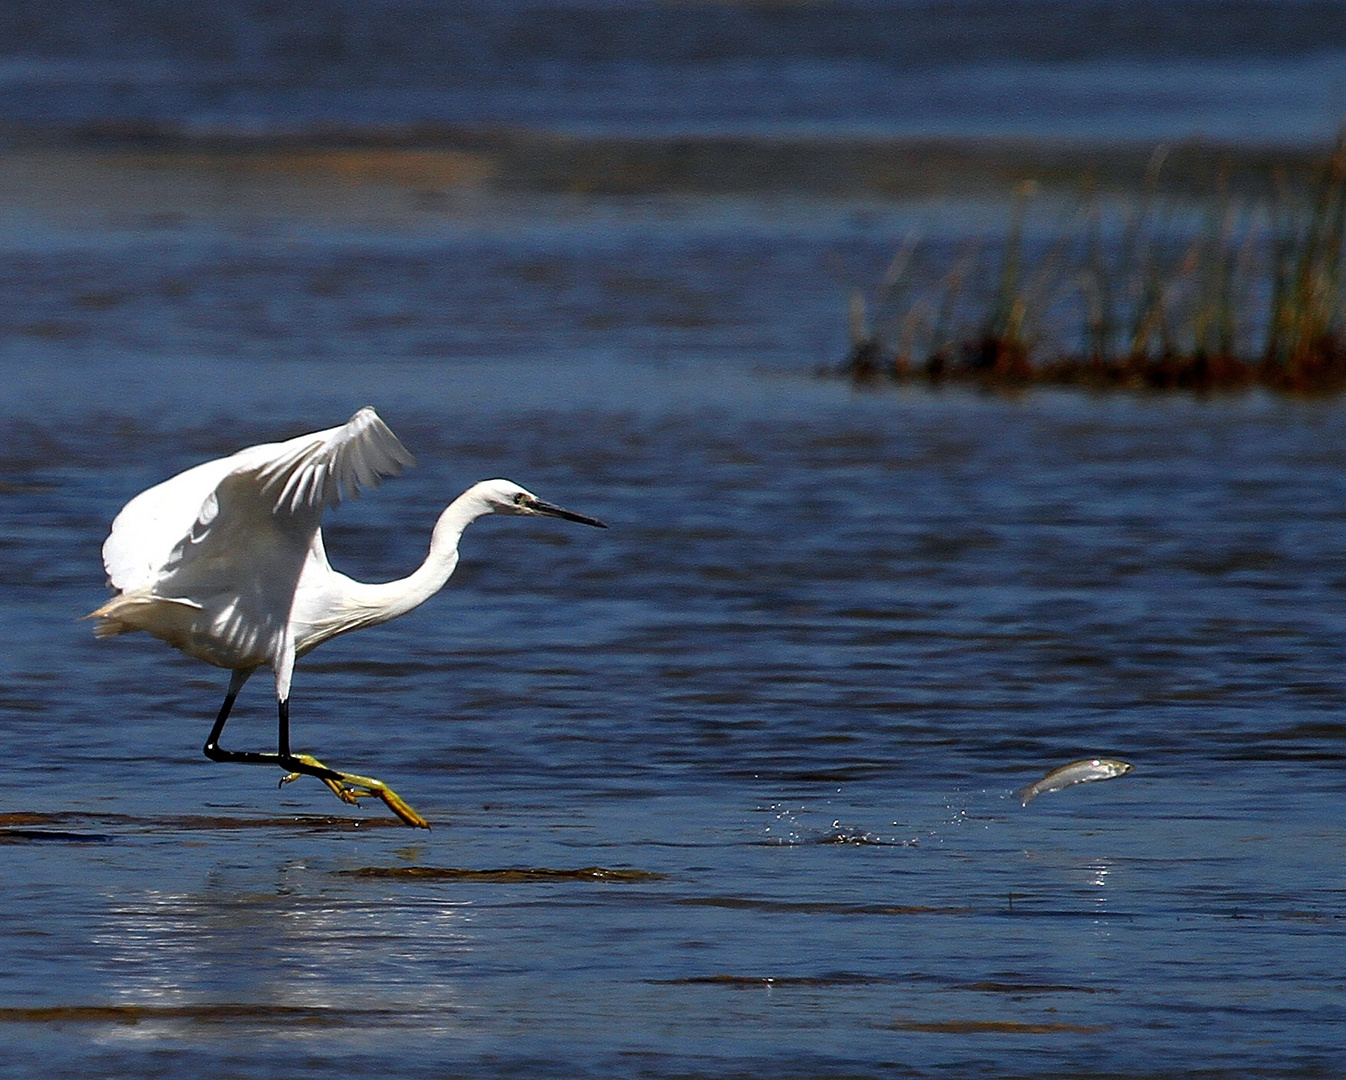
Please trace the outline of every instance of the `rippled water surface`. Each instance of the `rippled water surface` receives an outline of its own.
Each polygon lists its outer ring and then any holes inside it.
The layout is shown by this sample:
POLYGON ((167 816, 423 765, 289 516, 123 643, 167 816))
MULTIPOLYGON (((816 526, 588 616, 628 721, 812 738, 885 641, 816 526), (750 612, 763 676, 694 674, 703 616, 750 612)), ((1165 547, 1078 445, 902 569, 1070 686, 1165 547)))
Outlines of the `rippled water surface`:
MULTIPOLYGON (((892 237, 866 234, 845 213, 714 217, 645 207, 598 217, 543 215, 341 229, 228 220, 46 232, 10 223, 0 275, 5 385, 0 391, 0 837, 7 899, 0 917, 0 1069, 49 1075, 306 1076, 335 1071, 397 1075, 670 1076, 1331 1075, 1346 1050, 1343 642, 1346 638, 1346 431, 1340 402, 1032 394, 1019 399, 933 392, 859 394, 810 372, 840 346, 840 266, 880 271, 892 237), (313 780, 279 788, 269 770, 209 763, 199 751, 227 679, 143 636, 96 642, 82 616, 106 596, 97 550, 118 507, 149 483, 238 446, 338 423, 364 403, 379 407, 421 466, 331 518, 327 547, 338 568, 373 581, 403 575, 421 559, 435 513, 470 481, 499 474, 612 525, 605 533, 555 521, 483 520, 465 535, 463 563, 447 591, 401 621, 329 643, 298 665, 293 703, 296 746, 389 782, 435 825, 429 834, 401 827, 381 805, 347 808, 313 780), (1018 802, 1014 790, 1071 759, 1102 754, 1132 761, 1132 775, 1018 802)), ((261 677, 248 686, 227 732, 235 747, 271 748, 275 706, 261 677)))
POLYGON ((1346 68, 1346 6, 1337 0, 826 0, 776 2, 627 0, 479 0, 471 5, 428 0, 318 0, 280 5, 223 0, 184 13, 154 0, 68 0, 59 4, 11 4, 0 10, 0 133, 47 128, 245 133, 378 130, 397 125, 476 125, 641 135, 827 133, 1155 140, 1197 138, 1282 144, 1329 141, 1342 122, 1346 68))

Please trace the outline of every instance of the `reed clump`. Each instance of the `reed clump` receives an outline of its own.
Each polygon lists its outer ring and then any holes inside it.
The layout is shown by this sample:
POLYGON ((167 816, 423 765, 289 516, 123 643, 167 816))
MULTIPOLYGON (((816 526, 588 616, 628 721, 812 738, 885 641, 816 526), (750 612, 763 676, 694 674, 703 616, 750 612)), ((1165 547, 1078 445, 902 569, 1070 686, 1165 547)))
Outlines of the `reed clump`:
POLYGON ((1031 181, 1016 186, 1003 240, 936 247, 911 234, 901 245, 876 290, 852 292, 849 317, 850 349, 841 371, 858 382, 960 381, 1007 388, 1035 385, 1206 390, 1260 385, 1295 394, 1334 394, 1346 386, 1346 149, 1344 140, 1323 161, 1309 185, 1294 189, 1278 175, 1264 194, 1232 196, 1226 176, 1217 173, 1205 202, 1165 200, 1158 195, 1165 155, 1162 148, 1154 153, 1142 189, 1129 205, 1105 204, 1088 181, 1056 220, 1029 230, 1030 209, 1039 192, 1031 181))

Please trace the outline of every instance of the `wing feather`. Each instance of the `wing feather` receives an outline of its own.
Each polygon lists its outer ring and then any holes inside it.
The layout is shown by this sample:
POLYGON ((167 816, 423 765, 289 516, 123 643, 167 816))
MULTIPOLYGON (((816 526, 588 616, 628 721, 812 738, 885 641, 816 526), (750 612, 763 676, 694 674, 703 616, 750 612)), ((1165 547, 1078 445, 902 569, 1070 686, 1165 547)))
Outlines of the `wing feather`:
POLYGON ((230 456, 201 464, 137 495, 118 513, 102 552, 110 583, 123 594, 154 584, 162 571, 179 565, 190 545, 205 543, 220 509, 219 489, 228 477, 255 486, 259 497, 269 501, 271 514, 303 517, 351 497, 414 464, 412 456, 371 407, 357 411, 346 424, 282 442, 249 447, 230 456))

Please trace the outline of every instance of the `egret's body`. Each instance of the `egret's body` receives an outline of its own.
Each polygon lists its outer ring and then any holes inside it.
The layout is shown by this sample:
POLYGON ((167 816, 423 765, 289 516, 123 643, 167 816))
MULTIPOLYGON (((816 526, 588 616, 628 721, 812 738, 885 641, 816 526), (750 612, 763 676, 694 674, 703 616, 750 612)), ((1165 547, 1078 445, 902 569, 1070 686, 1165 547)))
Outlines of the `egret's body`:
POLYGON ((417 607, 443 587, 458 563, 458 542, 467 524, 489 513, 557 516, 597 526, 601 522, 546 504, 512 482, 497 479, 476 484, 440 513, 425 562, 407 578, 382 584, 360 583, 334 570, 327 561, 320 528, 323 510, 413 463, 412 457, 371 408, 358 411, 345 425, 282 442, 249 447, 231 456, 194 467, 134 497, 117 516, 102 552, 110 582, 119 594, 94 613, 99 637, 144 630, 194 657, 233 671, 229 690, 204 750, 212 759, 278 765, 293 779, 302 773, 318 777, 347 802, 377 794, 407 823, 424 827, 427 823, 380 781, 330 769, 309 755, 290 753, 288 707, 294 660, 338 634, 388 621, 417 607), (274 670, 280 720, 277 754, 224 751, 217 743, 236 696, 252 672, 263 665, 274 670))

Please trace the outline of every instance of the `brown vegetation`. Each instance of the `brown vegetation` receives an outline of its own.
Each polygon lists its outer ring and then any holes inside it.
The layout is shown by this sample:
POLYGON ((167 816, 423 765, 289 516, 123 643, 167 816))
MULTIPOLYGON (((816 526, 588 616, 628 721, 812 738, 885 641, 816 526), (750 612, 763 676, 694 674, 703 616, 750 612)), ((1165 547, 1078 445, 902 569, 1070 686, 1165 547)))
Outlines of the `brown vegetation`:
POLYGON ((1346 146, 1344 141, 1325 159, 1308 185, 1292 185, 1282 176, 1267 196, 1234 198, 1218 173, 1211 194, 1200 204, 1161 204, 1155 195, 1165 153, 1156 151, 1139 194, 1129 208, 1107 217, 1093 185, 1087 183, 1080 201, 1029 258, 1024 232, 1036 186, 1027 180, 1016 187, 1004 240, 990 261, 973 248, 954 253, 942 267, 918 260, 919 242, 903 243, 873 297, 857 292, 851 297, 849 354, 843 371, 856 381, 959 381, 1006 387, 1040 384, 1199 390, 1260 385, 1300 394, 1337 392, 1346 386, 1346 289, 1346 146), (884 316, 879 330, 870 329, 870 308, 884 316))

